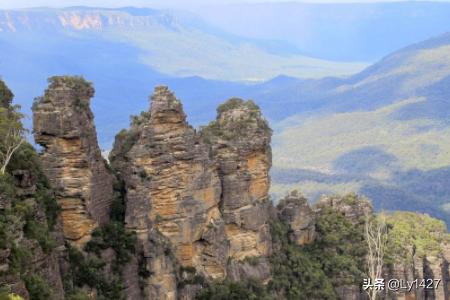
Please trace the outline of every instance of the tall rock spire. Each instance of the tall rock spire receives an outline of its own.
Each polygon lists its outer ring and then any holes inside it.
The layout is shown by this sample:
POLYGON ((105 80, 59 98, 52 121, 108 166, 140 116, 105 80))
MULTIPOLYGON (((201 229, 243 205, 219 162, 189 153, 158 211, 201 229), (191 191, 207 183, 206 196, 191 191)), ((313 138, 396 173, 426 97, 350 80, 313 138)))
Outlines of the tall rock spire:
POLYGON ((132 128, 128 131, 118 135, 111 156, 111 162, 114 168, 119 171, 126 184, 127 194, 126 227, 137 232, 151 273, 156 268, 167 276, 149 278, 150 293, 157 299, 176 299, 176 278, 173 270, 174 260, 171 266, 167 257, 157 256, 150 245, 152 241, 164 239, 170 243, 176 260, 181 266, 194 268, 197 272, 208 278, 218 279, 226 277, 226 265, 228 246, 224 232, 224 226, 219 209, 221 186, 215 162, 211 159, 208 146, 202 142, 193 128, 188 124, 181 104, 166 87, 157 87, 152 97, 150 111, 134 118, 132 128))
POLYGON ((249 275, 266 279, 270 276, 268 265, 263 261, 271 252, 271 241, 268 222, 270 203, 268 195, 271 160, 270 141, 271 132, 254 102, 231 101, 220 107, 218 119, 198 133, 188 124, 181 103, 167 87, 157 87, 152 95, 150 110, 133 119, 131 128, 118 134, 110 158, 113 168, 117 170, 125 183, 127 192, 126 227, 137 232, 148 269, 155 276, 150 276, 147 281, 148 293, 156 299, 174 299, 178 297, 177 282, 183 278, 183 269, 193 270, 207 279, 242 278, 249 275), (249 257, 263 257, 262 265, 254 268, 244 261, 249 257), (164 254, 165 243, 170 245, 174 256, 164 254), (176 265, 182 266, 177 270, 176 265))
POLYGON ((34 140, 44 148, 41 156, 44 170, 52 186, 56 190, 58 202, 62 209, 62 215, 63 229, 65 238, 79 246, 84 245, 90 238, 90 234, 98 225, 106 223, 109 219, 109 211, 113 192, 112 183, 113 177, 107 170, 99 148, 92 113, 89 107, 90 98, 94 95, 94 90, 90 83, 79 77, 62 76, 49 78, 49 86, 42 97, 37 98, 33 108, 34 140))
POLYGON ((270 208, 269 191, 270 181, 269 172, 272 161, 270 142, 272 133, 266 121, 262 116, 259 108, 252 100, 246 101, 234 97, 218 107, 217 119, 202 129, 202 138, 211 144, 213 156, 218 163, 219 174, 222 184, 221 210, 225 224, 225 232, 230 244, 229 256, 232 262, 229 266, 229 276, 235 279, 249 275, 255 277, 262 277, 269 276, 268 263, 264 262, 266 269, 261 275, 261 267, 258 274, 246 274, 247 267, 242 269, 238 264, 248 257, 266 257, 271 254, 271 241, 270 230, 268 221, 270 208))

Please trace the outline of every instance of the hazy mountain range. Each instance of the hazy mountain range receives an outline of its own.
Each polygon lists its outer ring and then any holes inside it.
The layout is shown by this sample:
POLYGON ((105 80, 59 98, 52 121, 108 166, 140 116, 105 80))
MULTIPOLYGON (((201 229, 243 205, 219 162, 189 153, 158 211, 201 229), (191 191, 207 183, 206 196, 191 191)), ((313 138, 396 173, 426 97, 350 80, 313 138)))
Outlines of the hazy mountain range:
POLYGON ((117 9, 85 8, 81 7, 65 9, 36 9, 8 12, 3 12, 0 23, 0 29, 4 33, 26 33, 35 32, 52 37, 52 41, 58 44, 65 44, 67 39, 79 39, 92 38, 97 40, 97 44, 113 42, 126 45, 136 51, 136 58, 142 64, 150 67, 154 70, 171 76, 200 76, 211 79, 224 79, 234 81, 259 81, 283 74, 301 77, 315 78, 333 74, 349 74, 361 68, 365 64, 326 61, 305 56, 294 50, 289 51, 275 42, 245 39, 221 31, 186 12, 128 8, 117 9))
MULTIPOLYGON (((116 9, 69 8, 60 10, 40 9, 0 12, 0 74, 16 94, 16 99, 28 113, 33 98, 42 94, 48 77, 57 74, 81 74, 95 83, 96 95, 93 104, 99 140, 104 149, 109 149, 116 133, 128 124, 129 116, 147 108, 147 97, 155 84, 168 84, 182 100, 192 125, 199 126, 213 119, 213 112, 217 104, 232 96, 255 99, 275 129, 274 147, 273 196, 277 198, 295 187, 313 199, 322 193, 361 192, 371 197, 378 209, 420 210, 450 221, 450 124, 449 86, 450 82, 450 35, 444 34, 397 51, 362 71, 364 64, 356 62, 346 63, 314 59, 303 54, 308 53, 324 57, 328 55, 285 42, 242 37, 227 33, 189 13, 128 8, 116 9), (352 76, 336 77, 353 72, 352 76), (327 75, 335 76, 315 79, 327 75), (253 81, 274 78, 267 81, 253 81)), ((443 4, 433 23, 413 36, 418 37, 447 30, 444 20, 448 6, 443 4)), ((355 61, 373 57, 393 44, 379 40, 366 42, 358 32, 359 43, 376 48, 371 56, 361 57, 348 53, 355 61)), ((371 31, 386 18, 373 19, 360 14, 363 33, 371 31)), ((410 4, 407 11, 425 17, 430 16, 423 11, 423 4, 410 4)), ((409 39, 394 30, 398 39, 402 44, 409 39)), ((404 27, 410 30, 420 25, 418 21, 404 27)), ((351 47, 330 38, 328 43, 351 47)), ((336 30, 336 40, 348 24, 336 30)), ((335 18, 342 14, 342 10, 336 10, 335 18)), ((399 24, 410 19, 398 19, 399 24)))
POLYGON ((389 1, 376 3, 375 1, 353 1, 353 3, 309 3, 301 3, 292 1, 273 3, 251 3, 226 5, 219 9, 214 5, 203 7, 195 8, 195 12, 207 20, 224 30, 244 36, 254 38, 276 39, 284 41, 306 53, 319 57, 335 60, 350 60, 375 61, 389 53, 413 43, 419 42, 449 30, 450 6, 449 2, 415 1, 389 1))
POLYGON ((388 56, 378 63, 348 79, 340 80, 331 78, 317 81, 300 82, 273 92, 286 102, 279 105, 302 113, 289 117, 276 125, 279 131, 275 138, 275 166, 279 169, 274 172, 275 190, 281 193, 290 188, 298 187, 311 196, 326 193, 358 190, 374 199, 377 209, 394 209, 404 206, 428 212, 448 219, 450 189, 447 183, 450 177, 450 117, 450 35, 446 34, 403 49, 388 56))

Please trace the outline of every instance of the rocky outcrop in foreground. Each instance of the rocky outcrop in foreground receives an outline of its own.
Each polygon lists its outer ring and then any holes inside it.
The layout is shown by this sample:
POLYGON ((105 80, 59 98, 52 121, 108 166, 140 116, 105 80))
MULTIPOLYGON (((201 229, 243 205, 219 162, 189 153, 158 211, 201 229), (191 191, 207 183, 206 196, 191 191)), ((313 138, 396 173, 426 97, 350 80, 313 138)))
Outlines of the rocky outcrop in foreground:
POLYGON ((109 210, 112 199, 112 176, 107 170, 98 145, 93 116, 89 106, 90 98, 95 94, 91 84, 81 78, 65 77, 53 77, 49 79, 50 84, 44 95, 38 98, 33 106, 33 121, 35 141, 44 148, 41 157, 44 171, 57 194, 58 203, 62 209, 61 214, 64 234, 65 238, 76 245, 81 246, 88 241, 93 230, 100 225, 108 222, 109 210))
MULTIPOLYGON (((147 269, 157 275, 148 277, 147 285, 149 294, 158 299, 177 299, 177 283, 181 280, 177 268, 178 263, 182 269, 192 270, 209 280, 225 278, 231 274, 239 277, 244 270, 253 268, 241 268, 239 263, 249 257, 264 257, 270 254, 271 242, 268 224, 269 203, 268 198, 269 179, 268 172, 271 164, 270 131, 256 106, 249 107, 247 103, 241 100, 219 112, 218 120, 199 134, 188 124, 180 102, 166 87, 157 87, 152 97, 149 111, 135 117, 131 129, 118 134, 110 159, 112 165, 126 184, 127 193, 126 226, 137 233, 147 264, 147 269), (159 244, 166 242, 170 244, 173 257, 163 253, 155 253, 155 240, 159 244), (241 136, 225 136, 221 134, 229 131, 228 124, 240 124, 241 136)), ((267 277, 269 272, 265 268, 262 272, 253 270, 253 275, 267 277)))

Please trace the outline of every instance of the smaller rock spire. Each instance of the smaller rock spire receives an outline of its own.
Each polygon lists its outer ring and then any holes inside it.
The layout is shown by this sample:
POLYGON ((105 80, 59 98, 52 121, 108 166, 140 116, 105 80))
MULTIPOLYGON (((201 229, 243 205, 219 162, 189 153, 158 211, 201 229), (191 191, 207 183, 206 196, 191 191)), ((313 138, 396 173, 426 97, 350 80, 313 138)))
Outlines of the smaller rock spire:
POLYGON ((89 240, 91 232, 99 225, 108 222, 113 191, 112 184, 112 176, 107 170, 99 148, 92 113, 89 107, 90 99, 94 94, 94 89, 91 84, 80 77, 58 76, 49 79, 49 86, 44 95, 38 98, 33 106, 33 120, 35 141, 45 148, 41 156, 44 170, 52 186, 57 192, 57 200, 62 209, 62 218, 64 237, 79 247, 89 240))

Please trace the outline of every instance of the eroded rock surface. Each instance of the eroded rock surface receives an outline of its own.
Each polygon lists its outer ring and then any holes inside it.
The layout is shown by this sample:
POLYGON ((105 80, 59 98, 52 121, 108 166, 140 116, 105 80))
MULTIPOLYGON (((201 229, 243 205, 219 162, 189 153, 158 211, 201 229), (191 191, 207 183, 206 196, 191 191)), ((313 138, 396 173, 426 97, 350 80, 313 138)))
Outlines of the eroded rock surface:
POLYGON ((153 289, 153 296, 165 294, 162 299, 175 299, 176 295, 175 261, 162 253, 156 255, 148 245, 155 235, 161 234, 160 240, 165 238, 170 243, 177 262, 183 267, 193 267, 199 273, 209 278, 216 279, 224 278, 226 274, 225 266, 227 258, 228 248, 224 232, 224 224, 219 209, 221 186, 215 162, 211 159, 208 146, 201 142, 195 131, 187 122, 181 104, 166 87, 157 87, 152 98, 150 110, 137 118, 129 132, 118 135, 111 157, 112 164, 124 179, 127 187, 127 199, 126 224, 129 229, 137 232, 147 260, 149 270, 159 269, 159 275, 150 277, 149 282, 153 289))
POLYGON ((298 245, 300 246, 309 244, 314 241, 315 235, 315 215, 309 204, 307 199, 301 195, 296 191, 292 191, 291 193, 281 200, 278 205, 278 214, 280 219, 285 221, 289 224, 291 231, 289 238, 298 245))
MULTIPOLYGON (((249 268, 230 263, 229 261, 241 261, 248 257, 267 256, 271 253, 271 241, 268 221, 270 202, 268 198, 269 180, 268 174, 271 164, 270 137, 271 133, 257 106, 250 102, 232 100, 220 108, 217 120, 198 133, 188 124, 181 103, 167 87, 157 87, 152 97, 149 111, 134 118, 130 130, 121 132, 117 137, 110 158, 113 167, 125 181, 127 192, 126 227, 137 232, 148 270, 157 275, 148 277, 147 283, 148 289, 155 299, 175 299, 177 295, 178 267, 191 269, 209 279, 223 279, 230 273, 234 279, 243 273, 252 273, 249 268), (165 251, 153 251, 166 243, 173 252, 173 258, 165 251), (225 137, 220 132, 234 133, 225 137), (233 124, 240 128, 228 128, 233 124)), ((259 266, 257 273, 266 278, 270 276, 267 261, 264 266, 259 266)), ((191 293, 185 287, 183 297, 191 293)))
POLYGON ((222 184, 222 191, 221 208, 225 225, 226 236, 230 242, 230 257, 236 260, 242 260, 247 257, 271 255, 271 242, 270 231, 268 222, 270 205, 268 193, 270 184, 269 170, 272 162, 270 142, 271 138, 271 131, 266 121, 262 116, 259 109, 253 101, 244 101, 240 99, 234 98, 219 106, 217 119, 202 130, 202 135, 205 141, 210 143, 212 147, 212 154, 218 163, 219 174, 222 184))
POLYGON ((53 77, 49 80, 50 84, 43 97, 37 99, 33 107, 34 140, 44 148, 41 157, 44 171, 57 194, 57 200, 62 209, 62 219, 64 235, 66 239, 79 246, 84 245, 90 238, 90 234, 98 225, 108 222, 109 209, 112 199, 112 176, 107 170, 98 145, 92 112, 89 107, 90 98, 94 95, 94 90, 90 84, 80 77, 53 77))

